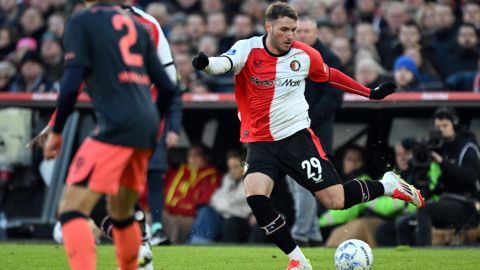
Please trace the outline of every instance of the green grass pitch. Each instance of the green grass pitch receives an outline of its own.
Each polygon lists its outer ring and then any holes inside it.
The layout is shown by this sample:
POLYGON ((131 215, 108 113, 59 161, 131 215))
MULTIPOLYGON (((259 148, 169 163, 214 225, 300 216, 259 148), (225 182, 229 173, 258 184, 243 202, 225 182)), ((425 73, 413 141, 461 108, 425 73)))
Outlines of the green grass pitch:
MULTIPOLYGON (((250 269, 254 270, 285 269, 287 264, 287 257, 274 247, 240 246, 170 246, 168 247, 154 247, 154 265, 156 270, 186 270, 203 269, 240 270, 250 269)), ((480 248, 469 248, 447 249, 436 248, 428 249, 416 249, 404 247, 390 249, 382 248, 374 249, 374 260, 373 269, 377 270, 392 269, 419 269, 424 270, 429 269, 442 270, 447 269, 480 270, 480 248)), ((9 244, 0 244, 0 269, 46 269, 50 270, 61 269, 68 269, 65 254, 62 246, 53 244, 9 244)), ((324 248, 304 248, 304 252, 311 261, 314 269, 334 269, 333 259, 334 249, 324 248)), ((112 245, 100 245, 97 250, 97 269, 117 269, 115 262, 114 251, 112 245)))

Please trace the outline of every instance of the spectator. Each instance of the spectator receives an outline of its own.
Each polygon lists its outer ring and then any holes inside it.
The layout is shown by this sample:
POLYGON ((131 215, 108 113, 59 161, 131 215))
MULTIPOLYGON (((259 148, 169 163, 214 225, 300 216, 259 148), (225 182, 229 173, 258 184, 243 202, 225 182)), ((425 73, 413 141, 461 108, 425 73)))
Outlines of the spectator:
POLYGON ((45 92, 54 91, 54 85, 52 81, 48 78, 46 73, 44 64, 40 56, 35 52, 27 52, 22 59, 20 66, 20 74, 18 74, 16 79, 12 87, 11 92, 45 92))
POLYGON ((386 21, 386 25, 381 30, 379 38, 378 47, 378 51, 382 58, 381 60, 381 64, 388 69, 390 69, 392 63, 387 61, 389 60, 383 56, 388 56, 392 42, 394 42, 399 33, 400 27, 403 23, 407 22, 410 18, 407 12, 405 4, 400 2, 387 2, 386 9, 384 15, 384 20, 386 21))
POLYGON ((455 26, 455 18, 452 10, 450 6, 441 4, 437 4, 435 7, 435 20, 437 28, 435 32, 431 41, 431 44, 433 51, 434 62, 433 63, 435 67, 438 71, 443 80, 446 79, 449 74, 448 68, 452 63, 448 56, 455 50, 455 41, 457 30, 455 26))
POLYGON ((317 27, 318 33, 318 37, 320 41, 323 44, 328 47, 331 48, 333 41, 335 38, 335 33, 333 27, 333 25, 327 20, 323 20, 318 23, 317 27))
POLYGON ((22 30, 22 34, 27 37, 31 37, 35 39, 39 45, 40 41, 41 43, 41 38, 45 30, 45 24, 44 19, 40 11, 35 8, 31 7, 26 9, 20 18, 20 25, 22 30))
POLYGON ((378 36, 373 27, 372 24, 368 23, 361 22, 356 25, 355 30, 355 45, 356 49, 363 48, 375 48, 376 44, 378 40, 378 36))
POLYGON ((52 13, 54 11, 53 6, 53 1, 47 0, 29 0, 29 7, 32 7, 38 9, 41 13, 44 18, 48 18, 52 13))
MULTIPOLYGON (((183 91, 191 90, 192 85, 191 84, 196 81, 200 79, 200 75, 193 68, 191 64, 191 60, 192 58, 190 55, 181 53, 183 54, 179 54, 175 55, 174 59, 175 65, 180 78, 179 82, 179 86, 182 92, 183 91)), ((173 50, 173 45, 172 48, 173 50)))
POLYGON ((206 149, 200 145, 193 145, 188 149, 187 158, 187 163, 181 164, 177 169, 169 169, 166 175, 165 180, 164 199, 165 197, 165 210, 163 216, 163 222, 167 236, 174 244, 185 243, 187 239, 198 210, 203 206, 209 203, 212 195, 220 184, 221 176, 219 172, 216 168, 209 164, 207 157, 206 149))
POLYGON ((53 33, 48 32, 43 35, 41 47, 40 51, 42 59, 45 64, 46 69, 46 73, 55 81, 59 81, 62 77, 63 73, 63 52, 62 47, 59 41, 53 33))
POLYGON ((1 61, 0 64, 0 92, 8 92, 11 88, 11 86, 15 77, 15 73, 16 71, 14 65, 8 61, 1 61))
POLYGON ((381 67, 379 63, 372 58, 368 57, 367 58, 363 58, 357 61, 355 71, 355 78, 357 81, 370 88, 375 87, 386 80, 386 74, 385 70, 381 67))
POLYGON ((254 32, 263 33, 264 31, 264 25, 263 27, 264 20, 264 16, 267 6, 268 6, 267 1, 263 0, 244 0, 241 6, 241 11, 231 15, 234 17, 238 14, 242 14, 242 13, 251 17, 252 19, 254 32))
POLYGON ((225 14, 222 12, 212 12, 207 15, 207 32, 215 37, 219 40, 225 38, 228 26, 225 14))
POLYGON ((48 26, 47 31, 54 34, 57 39, 60 40, 63 38, 65 21, 65 17, 61 14, 57 13, 52 15, 48 18, 48 26))
POLYGON ((223 4, 221 0, 201 0, 202 13, 207 15, 213 12, 222 12, 224 8, 223 4))
POLYGON ((19 4, 18 5, 16 0, 4 0, 0 1, 0 25, 16 25, 19 17, 22 12, 23 5, 19 4))
POLYGON ((466 23, 470 23, 474 25, 477 31, 479 31, 480 29, 480 3, 476 0, 467 0, 464 5, 463 8, 463 22, 466 23))
POLYGON ((199 51, 203 52, 208 56, 216 56, 218 53, 218 42, 216 38, 210 35, 204 35, 199 41, 198 47, 196 51, 199 52, 199 51))
POLYGON ((415 62, 418 69, 418 79, 421 84, 426 88, 424 89, 433 90, 444 90, 445 86, 440 79, 437 72, 434 68, 432 64, 429 60, 424 58, 419 48, 412 47, 405 50, 404 54, 412 58, 415 62))
MULTIPOLYGON (((440 168, 437 164, 432 163, 428 164, 421 164, 417 161, 417 158, 413 158, 413 149, 420 146, 416 140, 411 138, 406 138, 395 145, 395 167, 400 176, 410 184, 418 184, 421 188, 422 195, 429 199, 431 194, 435 191, 438 180, 441 173, 440 168)), ((378 227, 375 233, 376 240, 379 246, 415 245, 415 237, 414 233, 416 228, 416 208, 409 205, 407 205, 393 220, 387 220, 378 227)))
POLYGON ((355 21, 360 22, 364 22, 368 24, 372 24, 376 18, 377 14, 378 14, 375 0, 357 0, 356 3, 356 7, 355 11, 356 11, 355 17, 356 17, 355 21))
POLYGON ((197 47, 200 39, 206 32, 206 28, 205 19, 201 14, 197 13, 193 13, 189 15, 188 15, 186 23, 186 32, 188 35, 190 41, 190 45, 192 49, 197 47))
POLYGON ((423 35, 429 38, 431 38, 438 27, 435 9, 436 4, 433 2, 429 2, 424 5, 419 11, 418 15, 417 20, 416 20, 422 31, 423 35))
POLYGON ((344 69, 344 73, 348 75, 353 77, 354 70, 353 69, 353 59, 352 54, 353 54, 350 42, 347 37, 335 37, 331 45, 331 49, 338 58, 339 58, 344 69))
POLYGON ((474 79, 473 87, 473 91, 476 92, 480 92, 480 59, 479 59, 477 71, 474 79))
POLYGON ((14 55, 13 59, 16 64, 19 64, 21 60, 27 52, 32 51, 37 51, 38 45, 37 41, 35 39, 27 37, 24 37, 19 40, 16 45, 15 55, 14 55))
POLYGON ((353 31, 348 20, 347 12, 345 8, 342 3, 336 3, 338 4, 333 4, 330 8, 330 20, 334 28, 335 36, 338 37, 344 37, 349 39, 353 38, 353 31))
POLYGON ((169 30, 170 18, 169 12, 166 4, 164 3, 154 2, 150 2, 146 8, 146 12, 155 18, 160 25, 164 31, 165 35, 168 36, 168 31, 165 32, 165 30, 169 30))
POLYGON ((243 185, 243 167, 242 163, 244 159, 243 155, 235 151, 231 151, 227 153, 227 162, 228 172, 224 175, 221 187, 214 192, 211 198, 209 205, 204 206, 199 209, 197 217, 192 227, 191 243, 197 244, 200 243, 209 243, 218 240, 229 243, 239 243, 247 241, 250 228, 248 220, 251 214, 251 210, 247 204, 246 197, 243 185))
POLYGON ((249 38, 259 34, 255 31, 253 18, 246 14, 240 13, 234 16, 232 27, 232 31, 233 33, 221 41, 219 48, 219 51, 222 53, 228 51, 238 40, 243 39, 249 38))
POLYGON ((199 1, 197 0, 176 0, 178 1, 174 1, 176 5, 177 10, 181 11, 183 13, 187 14, 191 14, 197 12, 201 10, 201 5, 199 1))
POLYGON ((3 26, 5 27, 0 27, 0 59, 4 59, 8 56, 13 52, 15 51, 16 41, 17 43, 15 29, 12 27, 7 27, 3 26))
POLYGON ((439 201, 433 202, 427 202, 424 208, 418 209, 418 223, 417 244, 421 246, 428 246, 432 244, 432 226, 441 227, 449 227, 467 224, 477 215, 477 211, 475 207, 477 200, 477 187, 479 183, 480 157, 476 139, 473 133, 463 130, 462 129, 458 115, 452 109, 444 108, 440 108, 435 113, 433 118, 435 128, 441 132, 444 141, 439 150, 431 153, 433 161, 440 165, 442 173, 438 182, 442 191, 439 201))
POLYGON ((394 79, 397 86, 397 91, 421 91, 425 88, 418 82, 418 69, 416 64, 414 60, 407 56, 401 56, 394 62, 394 79))
POLYGON ((450 60, 448 67, 443 67, 444 76, 446 76, 446 83, 448 88, 454 90, 464 90, 471 91, 472 89, 473 82, 477 68, 477 64, 480 57, 479 51, 480 45, 479 37, 474 25, 465 23, 463 23, 460 27, 458 32, 456 49, 449 54, 446 58, 450 60))

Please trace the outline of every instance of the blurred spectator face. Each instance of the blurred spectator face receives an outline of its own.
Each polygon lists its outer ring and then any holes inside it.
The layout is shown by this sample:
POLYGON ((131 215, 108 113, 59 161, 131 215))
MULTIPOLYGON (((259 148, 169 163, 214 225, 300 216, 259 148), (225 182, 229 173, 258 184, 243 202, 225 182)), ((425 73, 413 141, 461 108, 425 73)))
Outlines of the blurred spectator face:
POLYGON ((379 73, 379 66, 373 59, 369 58, 365 58, 360 60, 359 60, 355 70, 355 79, 359 82, 364 85, 369 85, 377 80, 380 74, 379 73))
POLYGON ((17 5, 16 0, 0 0, 0 8, 4 13, 8 13, 16 9, 17 7, 17 5))
POLYGON ((42 14, 46 14, 52 6, 52 1, 50 0, 29 0, 29 3, 31 7, 34 7, 38 9, 42 14))
POLYGON ((6 47, 10 46, 11 42, 12 42, 11 38, 10 33, 7 28, 0 28, 0 49, 6 48, 6 47))
POLYGON ((403 24, 400 28, 399 38, 401 43, 405 49, 406 48, 415 47, 419 45, 421 40, 421 33, 420 33, 418 28, 412 25, 407 25, 403 24))
POLYGON ((362 153, 356 149, 350 149, 345 152, 345 154, 343 160, 343 170, 344 174, 349 174, 356 170, 361 168, 362 167, 363 167, 362 153))
POLYGON ((435 13, 436 25, 441 29, 448 29, 452 27, 454 23, 455 20, 452 9, 449 6, 445 5, 436 5, 435 8, 435 13))
POLYGON ((56 37, 60 38, 63 37, 65 21, 64 17, 58 14, 53 14, 55 15, 51 15, 48 19, 48 31, 53 33, 56 37))
POLYGON ((321 42, 327 46, 331 46, 332 43, 335 38, 335 33, 331 27, 327 26, 319 26, 318 29, 318 37, 321 42))
POLYGON ((222 1, 218 0, 201 0, 201 4, 203 13, 207 14, 213 12, 220 12, 223 10, 223 6, 222 1))
POLYGON ((404 67, 400 68, 394 72, 394 79, 398 86, 403 87, 407 86, 412 83, 414 79, 414 75, 411 71, 406 68, 402 68, 404 67))
POLYGON ((422 67, 423 63, 423 60, 421 52, 419 48, 410 48, 405 51, 405 55, 406 55, 412 58, 415 62, 417 66, 418 67, 422 67))
POLYGON ((261 21, 263 19, 267 6, 267 5, 266 1, 262 0, 245 0, 243 2, 241 10, 245 13, 251 16, 257 20, 257 21, 261 21))
POLYGON ((330 13, 330 19, 332 23, 335 27, 342 26, 346 25, 348 23, 348 19, 346 11, 342 4, 337 4, 333 6, 330 13))
POLYGON ((16 63, 19 63, 20 61, 28 51, 36 51, 38 46, 36 40, 32 38, 21 38, 17 43, 15 53, 15 59, 16 63))
POLYGON ((209 92, 208 87, 203 83, 199 81, 195 81, 191 83, 190 86, 189 92, 197 94, 205 94, 209 92))
POLYGON ((466 3, 463 9, 463 22, 467 23, 471 23, 477 27, 478 28, 480 28, 480 3, 476 3, 471 2, 467 3, 466 3))
POLYGON ((225 15, 224 13, 216 12, 214 13, 210 13, 207 17, 207 32, 215 36, 220 38, 224 36, 227 30, 227 24, 226 20, 225 15))
POLYGON ((15 67, 10 62, 6 61, 1 61, 0 64, 0 90, 10 90, 5 88, 9 85, 8 84, 15 74, 15 67))
POLYGON ((395 144, 395 157, 396 165, 399 170, 403 172, 407 171, 409 167, 409 161, 411 158, 412 152, 404 148, 401 144, 397 144, 396 146, 395 144))
POLYGON ((370 47, 375 45, 378 39, 377 35, 374 30, 372 25, 368 23, 358 23, 356 27, 355 42, 358 47, 370 47))
POLYGON ((254 31, 252 18, 250 16, 242 15, 236 15, 234 19, 233 26, 235 34, 235 36, 239 39, 248 37, 253 34, 254 31))
POLYGON ((422 30, 430 31, 434 30, 438 28, 436 16, 435 7, 434 5, 427 5, 422 9, 421 22, 422 30))
POLYGON ((318 34, 317 33, 316 23, 309 19, 305 20, 301 19, 298 23, 296 34, 298 40, 311 46, 316 42, 318 34))
POLYGON ((188 42, 188 36, 184 33, 171 33, 169 39, 172 52, 175 55, 180 54, 184 54, 189 53, 190 50, 190 46, 188 42))
POLYGON ((240 158, 235 157, 230 157, 227 159, 227 163, 228 171, 233 178, 238 181, 241 181, 243 176, 243 169, 240 158))
POLYGON ((288 2, 297 12, 300 16, 305 15, 309 13, 310 5, 311 0, 292 0, 288 2))
POLYGON ((146 12, 154 17, 161 26, 167 25, 169 21, 169 17, 167 7, 162 3, 153 2, 148 5, 146 9, 146 12))
POLYGON ((46 63, 50 65, 54 65, 60 63, 62 59, 62 49, 59 43, 55 41, 51 40, 47 40, 42 43, 41 52, 41 56, 45 63, 46 63))
POLYGON ((478 45, 479 45, 479 41, 478 37, 474 28, 470 26, 462 25, 459 30, 457 38, 457 41, 460 47, 467 49, 477 49, 478 45))
POLYGON ((191 166, 195 168, 200 168, 208 164, 207 163, 207 162, 204 151, 199 147, 193 146, 188 150, 187 157, 187 163, 191 166))
POLYGON ((338 37, 333 40, 331 47, 332 51, 339 57, 343 65, 344 65, 350 62, 352 56, 352 52, 349 40, 347 38, 343 37, 338 37))
POLYGON ((409 17, 409 16, 406 11, 405 5, 403 3, 397 2, 392 2, 387 8, 385 16, 386 20, 391 32, 393 33, 397 33, 401 25, 407 21, 408 21, 409 17))
POLYGON ((214 37, 210 36, 204 36, 200 39, 198 47, 198 51, 200 51, 204 52, 207 56, 211 57, 212 56, 216 56, 218 52, 218 43, 216 39, 214 37))
POLYGON ((359 12, 363 14, 366 13, 374 13, 376 7, 375 0, 357 0, 357 8, 359 12))
POLYGON ((33 61, 26 61, 21 67, 21 74, 23 78, 24 78, 26 82, 32 82, 35 80, 44 73, 44 71, 43 67, 40 63, 33 61))
POLYGON ((176 2, 179 4, 182 9, 187 9, 193 6, 197 3, 197 0, 177 0, 176 2))
POLYGON ((23 30, 24 34, 30 35, 31 34, 38 30, 44 25, 44 21, 42 16, 39 10, 35 8, 27 8, 29 9, 25 10, 20 19, 20 24, 23 30))
POLYGON ((307 13, 312 17, 318 19, 327 17, 327 8, 325 3, 321 1, 312 1, 309 12, 307 13))
POLYGON ((192 14, 187 17, 187 21, 186 30, 190 38, 194 40, 198 40, 201 36, 203 36, 206 31, 205 23, 204 20, 202 16, 198 14, 192 14))
POLYGON ((443 138, 449 140, 453 139, 455 136, 455 132, 453 124, 451 120, 450 119, 442 118, 436 118, 435 117, 434 122, 435 129, 441 132, 443 138))
POLYGON ((191 57, 187 54, 177 54, 179 55, 175 55, 175 65, 180 76, 182 80, 188 80, 193 72, 193 68, 191 63, 192 57, 191 57))
POLYGON ((407 9, 412 9, 419 8, 423 6, 425 2, 425 0, 403 0, 403 3, 406 5, 407 9))

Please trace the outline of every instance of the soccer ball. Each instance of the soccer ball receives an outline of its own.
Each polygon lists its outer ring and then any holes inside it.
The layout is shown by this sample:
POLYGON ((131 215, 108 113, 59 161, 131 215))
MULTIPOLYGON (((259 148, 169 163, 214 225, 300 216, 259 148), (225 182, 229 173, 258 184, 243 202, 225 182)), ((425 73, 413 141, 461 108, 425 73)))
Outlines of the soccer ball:
POLYGON ((373 254, 371 249, 369 245, 361 240, 355 239, 351 239, 343 242, 339 245, 335 253, 334 257, 335 265, 337 270, 370 270, 372 266, 373 262, 373 254))

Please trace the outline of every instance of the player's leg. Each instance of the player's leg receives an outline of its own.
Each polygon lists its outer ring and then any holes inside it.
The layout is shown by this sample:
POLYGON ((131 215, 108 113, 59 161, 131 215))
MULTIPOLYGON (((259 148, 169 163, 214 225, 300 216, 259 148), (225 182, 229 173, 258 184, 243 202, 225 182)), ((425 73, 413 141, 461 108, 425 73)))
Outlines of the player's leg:
POLYGON ((268 238, 280 248, 292 261, 287 269, 312 269, 309 263, 291 236, 290 231, 283 217, 276 211, 272 205, 269 197, 274 187, 274 179, 280 181, 284 178, 284 174, 280 170, 275 158, 268 148, 272 144, 266 143, 251 143, 248 147, 247 161, 247 169, 245 173, 244 184, 248 203, 256 219, 258 224, 265 232, 268 238))
POLYGON ((152 224, 151 229, 152 233, 151 244, 154 245, 160 245, 169 244, 169 240, 164 231, 162 222, 163 204, 163 194, 164 176, 165 172, 159 169, 151 168, 148 172, 147 182, 148 184, 148 202, 152 219, 152 224))
POLYGON ((86 187, 75 185, 67 185, 62 202, 61 201, 59 212, 59 219, 62 226, 62 232, 64 244, 68 259, 71 269, 77 270, 88 270, 97 268, 96 267, 95 240, 88 217, 91 211, 101 196, 101 194, 93 192, 86 187))
POLYGON ((141 230, 139 225, 134 216, 135 212, 135 205, 138 201, 139 195, 143 190, 145 186, 148 162, 151 152, 149 149, 134 149, 120 179, 120 187, 117 193, 107 197, 107 208, 112 220, 113 227, 112 234, 117 256, 117 262, 121 270, 137 269, 137 263, 138 253, 141 243, 141 230))

